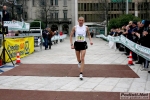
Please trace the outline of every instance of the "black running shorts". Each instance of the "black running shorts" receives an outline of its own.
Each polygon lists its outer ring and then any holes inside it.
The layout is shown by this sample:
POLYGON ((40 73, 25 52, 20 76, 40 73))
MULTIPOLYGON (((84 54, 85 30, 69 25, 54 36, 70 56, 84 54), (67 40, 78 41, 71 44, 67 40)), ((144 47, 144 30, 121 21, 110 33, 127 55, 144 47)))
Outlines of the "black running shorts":
POLYGON ((74 47, 76 51, 85 50, 88 48, 87 43, 86 41, 82 42, 79 42, 75 41, 74 43, 74 47))

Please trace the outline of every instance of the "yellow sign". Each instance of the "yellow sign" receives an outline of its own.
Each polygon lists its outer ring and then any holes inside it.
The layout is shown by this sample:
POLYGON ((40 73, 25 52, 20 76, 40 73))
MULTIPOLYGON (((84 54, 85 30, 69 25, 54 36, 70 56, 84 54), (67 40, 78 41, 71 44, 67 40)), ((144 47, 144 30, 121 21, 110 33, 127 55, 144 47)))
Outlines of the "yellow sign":
POLYGON ((5 47, 8 52, 8 54, 5 52, 5 60, 6 62, 10 62, 11 60, 10 60, 8 55, 9 54, 12 60, 17 60, 16 59, 16 55, 18 51, 20 54, 20 58, 24 57, 34 52, 34 37, 24 37, 26 38, 21 38, 11 39, 13 38, 9 39, 6 39, 5 43, 5 47))

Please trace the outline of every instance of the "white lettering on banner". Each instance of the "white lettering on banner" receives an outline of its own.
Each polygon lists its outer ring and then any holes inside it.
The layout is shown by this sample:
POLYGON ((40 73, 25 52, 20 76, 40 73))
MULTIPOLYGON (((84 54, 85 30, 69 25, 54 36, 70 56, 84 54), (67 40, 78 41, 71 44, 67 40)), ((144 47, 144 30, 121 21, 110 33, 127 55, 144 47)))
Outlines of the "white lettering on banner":
POLYGON ((137 44, 135 47, 136 49, 142 52, 150 55, 150 49, 137 44))
POLYGON ((21 22, 15 21, 16 22, 10 21, 4 21, 4 26, 8 26, 9 29, 9 27, 22 28, 22 24, 23 25, 21 22))
POLYGON ((133 47, 135 47, 135 43, 126 38, 126 42, 128 46, 129 45, 133 47))
POLYGON ((8 30, 19 30, 22 31, 20 30, 25 31, 29 31, 30 27, 30 24, 28 23, 17 21, 4 21, 4 26, 8 26, 8 30))
POLYGON ((126 38, 123 36, 121 36, 121 42, 126 43, 126 38))
POLYGON ((121 37, 116 37, 108 36, 108 40, 115 42, 119 42, 120 38, 121 37))
POLYGON ((146 47, 139 45, 131 41, 122 35, 121 36, 113 37, 109 35, 108 37, 104 36, 105 35, 100 35, 100 37, 108 40, 109 41, 117 42, 122 44, 129 48, 130 49, 134 52, 146 59, 150 61, 150 49, 146 47))
POLYGON ((7 24, 16 24, 18 22, 16 21, 4 21, 4 25, 7 24))

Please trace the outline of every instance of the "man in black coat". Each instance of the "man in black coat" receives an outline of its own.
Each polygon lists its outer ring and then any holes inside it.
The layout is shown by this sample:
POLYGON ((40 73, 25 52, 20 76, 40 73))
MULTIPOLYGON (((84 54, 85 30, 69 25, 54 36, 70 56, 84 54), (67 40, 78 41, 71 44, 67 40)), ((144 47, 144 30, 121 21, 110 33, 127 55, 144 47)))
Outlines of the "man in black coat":
MULTIPOLYGON (((140 38, 142 38, 144 29, 144 27, 141 22, 138 22, 137 24, 138 26, 137 31, 135 35, 138 34, 141 36, 138 38, 136 39, 138 39, 137 44, 140 44, 139 39, 140 38)), ((138 62, 137 60, 136 64, 142 64, 143 60, 143 58, 142 57, 138 55, 138 62)), ((137 37, 138 37, 138 36, 137 35, 137 37)))
MULTIPOLYGON (((141 37, 139 41, 140 41, 141 45, 145 47, 150 48, 150 43, 149 42, 150 38, 150 34, 146 31, 143 31, 143 37, 141 37)), ((149 66, 149 61, 145 59, 144 63, 144 67, 146 70, 149 66)), ((149 70, 149 72, 150 72, 150 71, 149 70)))
POLYGON ((3 6, 3 8, 2 15, 3 13, 2 21, 10 21, 9 11, 8 13, 7 8, 6 6, 3 6))

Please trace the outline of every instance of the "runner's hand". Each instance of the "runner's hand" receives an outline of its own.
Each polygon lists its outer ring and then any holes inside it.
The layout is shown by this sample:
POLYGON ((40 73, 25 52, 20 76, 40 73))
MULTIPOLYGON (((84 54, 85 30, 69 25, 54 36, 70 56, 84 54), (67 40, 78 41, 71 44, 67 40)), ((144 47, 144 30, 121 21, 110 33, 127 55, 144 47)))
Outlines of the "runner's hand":
POLYGON ((90 45, 93 45, 93 42, 90 42, 90 45))
POLYGON ((71 49, 74 49, 74 46, 71 46, 71 49))

